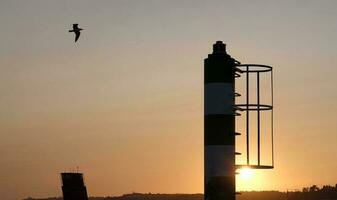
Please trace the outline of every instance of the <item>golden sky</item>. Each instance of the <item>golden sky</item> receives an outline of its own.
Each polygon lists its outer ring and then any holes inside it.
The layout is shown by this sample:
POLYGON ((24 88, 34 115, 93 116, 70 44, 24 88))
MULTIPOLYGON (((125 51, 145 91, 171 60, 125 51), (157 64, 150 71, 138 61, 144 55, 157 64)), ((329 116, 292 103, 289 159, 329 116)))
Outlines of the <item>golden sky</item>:
POLYGON ((94 196, 115 195, 131 192, 190 193, 203 193, 203 60, 211 50, 211 45, 217 40, 223 40, 227 45, 228 53, 243 63, 260 63, 274 66, 275 84, 275 169, 254 171, 250 180, 238 179, 237 190, 279 190, 296 189, 313 184, 335 184, 337 177, 337 144, 337 105, 336 75, 337 71, 337 14, 335 1, 268 1, 260 1, 144 0, 140 1, 122 0, 72 0, 32 0, 28 1, 12 0, 1 0, 0 5, 0 111, 0 198, 5 200, 20 199, 28 196, 43 197, 61 195, 59 173, 79 168, 84 172, 89 194, 94 196), (78 43, 73 43, 74 36, 68 32, 74 22, 84 29, 78 43))

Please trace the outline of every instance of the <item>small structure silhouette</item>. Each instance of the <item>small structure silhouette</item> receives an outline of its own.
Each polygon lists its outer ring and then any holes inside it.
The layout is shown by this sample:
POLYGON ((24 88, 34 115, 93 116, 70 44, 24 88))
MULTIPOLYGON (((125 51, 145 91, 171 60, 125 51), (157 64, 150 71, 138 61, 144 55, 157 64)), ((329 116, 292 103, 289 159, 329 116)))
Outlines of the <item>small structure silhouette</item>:
POLYGON ((63 200, 88 200, 88 197, 86 187, 84 183, 83 176, 83 175, 84 174, 76 172, 78 173, 61 173, 62 184, 63 200))

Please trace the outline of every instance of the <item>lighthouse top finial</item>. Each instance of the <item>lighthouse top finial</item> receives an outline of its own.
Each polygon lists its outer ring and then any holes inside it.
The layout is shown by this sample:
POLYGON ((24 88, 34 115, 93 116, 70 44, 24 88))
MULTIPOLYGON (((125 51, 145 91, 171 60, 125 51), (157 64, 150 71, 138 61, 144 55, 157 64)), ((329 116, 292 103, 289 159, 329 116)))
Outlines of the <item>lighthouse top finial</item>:
POLYGON ((213 53, 226 53, 226 43, 225 45, 222 41, 218 41, 214 44, 213 45, 213 53))

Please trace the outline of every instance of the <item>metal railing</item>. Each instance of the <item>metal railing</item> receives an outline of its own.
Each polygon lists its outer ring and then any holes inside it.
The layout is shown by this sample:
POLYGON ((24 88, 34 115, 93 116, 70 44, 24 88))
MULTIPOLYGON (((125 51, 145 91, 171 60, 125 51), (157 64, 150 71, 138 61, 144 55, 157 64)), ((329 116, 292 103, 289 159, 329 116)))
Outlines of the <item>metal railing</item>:
MULTIPOLYGON (((240 78, 242 74, 246 74, 246 78, 245 82, 246 88, 246 102, 242 104, 236 104, 234 107, 236 117, 237 116, 241 116, 241 112, 245 112, 246 118, 246 164, 242 165, 235 165, 239 168, 246 166, 255 169, 269 169, 274 168, 274 144, 273 121, 273 108, 274 104, 273 95, 273 72, 271 66, 256 64, 238 64, 235 68, 235 78, 240 78), (271 136, 271 165, 262 165, 261 162, 261 112, 270 110, 271 114, 271 128, 270 132, 271 136), (251 112, 257 112, 257 164, 253 166, 250 162, 250 116, 251 112), (260 101, 260 77, 261 73, 270 73, 270 83, 271 89, 270 93, 271 97, 271 104, 262 104, 260 101), (250 83, 250 75, 255 73, 256 77, 256 90, 257 103, 250 103, 250 93, 249 89, 250 83)), ((239 97, 242 95, 236 92, 234 97, 239 97)), ((240 133, 235 135, 241 135, 240 133)))

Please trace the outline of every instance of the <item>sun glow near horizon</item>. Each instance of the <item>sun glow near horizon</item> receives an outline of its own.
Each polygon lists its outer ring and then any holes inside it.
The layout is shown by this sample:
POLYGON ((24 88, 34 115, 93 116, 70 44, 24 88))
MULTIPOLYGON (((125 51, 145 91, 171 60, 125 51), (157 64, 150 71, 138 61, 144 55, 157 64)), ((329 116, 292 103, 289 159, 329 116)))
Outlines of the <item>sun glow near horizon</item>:
POLYGON ((256 172, 256 171, 251 168, 246 166, 247 167, 243 167, 237 170, 237 174, 238 173, 236 178, 237 182, 237 191, 246 191, 255 190, 257 189, 261 179, 260 178, 256 172))
POLYGON ((246 166, 239 169, 237 169, 236 182, 236 191, 251 191, 272 190, 281 190, 284 188, 279 188, 275 187, 275 180, 271 180, 269 174, 275 173, 272 171, 274 170, 264 170, 251 168, 247 166, 246 166))
POLYGON ((240 178, 244 180, 248 180, 252 178, 253 172, 251 168, 247 167, 244 167, 239 170, 239 174, 240 178))

